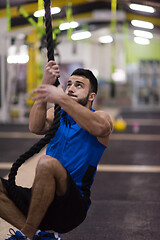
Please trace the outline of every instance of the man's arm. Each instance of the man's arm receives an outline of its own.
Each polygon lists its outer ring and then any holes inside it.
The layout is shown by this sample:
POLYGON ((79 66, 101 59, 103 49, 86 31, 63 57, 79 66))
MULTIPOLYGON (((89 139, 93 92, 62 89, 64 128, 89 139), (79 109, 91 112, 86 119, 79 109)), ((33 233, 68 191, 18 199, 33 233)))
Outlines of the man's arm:
POLYGON ((107 144, 108 139, 110 134, 112 130, 112 122, 108 114, 102 111, 98 111, 94 112, 91 111, 87 108, 81 105, 74 100, 65 93, 61 87, 56 88, 55 86, 42 85, 34 91, 39 94, 33 99, 46 102, 56 103, 60 105, 79 125, 93 135, 97 137, 98 141, 99 140, 103 138, 107 144))
POLYGON ((109 136, 113 129, 112 122, 109 115, 106 112, 102 111, 97 111, 93 112, 89 109, 83 106, 76 102, 64 93, 64 95, 59 99, 59 103, 58 104, 75 120, 79 125, 90 133, 98 138, 101 137, 101 138, 109 136))
MULTIPOLYGON (((47 111, 47 102, 46 100, 45 102, 43 97, 42 100, 36 100, 31 110, 29 120, 29 128, 31 132, 38 134, 45 134, 50 127, 54 119, 54 109, 52 108, 47 111)), ((59 70, 58 66, 54 61, 50 61, 46 66, 44 72, 42 84, 47 84, 48 86, 52 86, 60 75, 59 74, 59 70)))
POLYGON ((93 135, 96 136, 99 142, 106 146, 109 144, 109 137, 113 129, 113 126, 112 121, 110 117, 106 112, 102 111, 97 111, 93 112, 79 104, 73 100, 72 99, 68 99, 68 95, 67 98, 62 98, 59 103, 64 110, 83 128, 93 135))
POLYGON ((33 133, 41 135, 46 133, 50 127, 54 119, 54 108, 50 108, 47 112, 47 108, 45 103, 41 103, 35 102, 31 110, 29 120, 29 130, 33 133))

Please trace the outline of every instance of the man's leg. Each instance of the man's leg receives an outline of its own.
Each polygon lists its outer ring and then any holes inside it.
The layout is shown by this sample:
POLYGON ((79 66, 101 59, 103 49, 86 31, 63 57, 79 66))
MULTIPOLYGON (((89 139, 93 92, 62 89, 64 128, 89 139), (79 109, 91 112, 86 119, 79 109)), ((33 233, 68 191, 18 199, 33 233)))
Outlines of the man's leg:
POLYGON ((52 202, 56 193, 59 197, 65 194, 67 190, 67 172, 66 170, 57 159, 51 157, 47 155, 43 155, 45 156, 42 156, 37 166, 35 179, 34 180, 32 191, 32 196, 30 205, 27 219, 22 229, 21 230, 25 235, 31 239, 32 239, 40 224, 49 206, 52 202))
POLYGON ((0 217, 2 218, 6 221, 11 224, 15 227, 19 229, 21 229, 23 227, 26 220, 26 218, 22 213, 10 199, 8 198, 6 189, 4 187, 1 180, 0 181, 0 217))

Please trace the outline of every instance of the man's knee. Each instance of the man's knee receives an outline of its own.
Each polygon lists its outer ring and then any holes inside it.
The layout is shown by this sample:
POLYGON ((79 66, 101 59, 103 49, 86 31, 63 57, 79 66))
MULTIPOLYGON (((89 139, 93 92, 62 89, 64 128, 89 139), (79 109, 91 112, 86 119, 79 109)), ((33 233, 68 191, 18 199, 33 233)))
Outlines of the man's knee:
POLYGON ((55 179, 56 183, 56 191, 58 195, 61 195, 65 193, 67 189, 67 171, 63 166, 57 159, 47 155, 43 155, 40 159, 37 165, 37 175, 38 173, 40 177, 47 177, 47 180, 49 176, 50 176, 55 179))
POLYGON ((50 174, 56 173, 60 171, 63 172, 63 171, 66 172, 65 168, 62 165, 57 159, 52 157, 48 155, 43 155, 39 160, 39 161, 37 165, 37 170, 38 170, 42 172, 47 172, 45 173, 49 174, 52 173, 50 174))
POLYGON ((3 185, 1 178, 0 181, 0 192, 7 194, 7 192, 4 186, 3 185))

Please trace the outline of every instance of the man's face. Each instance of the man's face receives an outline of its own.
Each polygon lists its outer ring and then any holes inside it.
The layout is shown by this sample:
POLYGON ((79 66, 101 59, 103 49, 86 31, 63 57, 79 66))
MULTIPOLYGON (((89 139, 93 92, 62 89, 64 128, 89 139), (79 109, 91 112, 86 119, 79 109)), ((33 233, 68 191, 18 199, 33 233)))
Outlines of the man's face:
POLYGON ((66 91, 65 91, 67 95, 68 95, 73 99, 82 105, 85 106, 87 105, 90 93, 90 84, 89 79, 86 78, 81 76, 73 75, 69 78, 69 80, 67 84, 66 91))

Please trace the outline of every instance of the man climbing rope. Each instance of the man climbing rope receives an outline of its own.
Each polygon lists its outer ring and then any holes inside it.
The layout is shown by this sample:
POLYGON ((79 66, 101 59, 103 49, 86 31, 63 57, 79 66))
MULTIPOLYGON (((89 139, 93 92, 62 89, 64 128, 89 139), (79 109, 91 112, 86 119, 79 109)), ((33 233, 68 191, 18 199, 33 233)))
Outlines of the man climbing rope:
POLYGON ((97 80, 90 70, 82 69, 78 69, 73 72, 68 81, 65 92, 60 84, 58 87, 52 86, 60 75, 59 66, 53 61, 49 61, 45 69, 42 84, 33 92, 37 94, 34 98, 35 102, 30 112, 29 127, 31 132, 38 134, 45 134, 52 124, 54 117, 54 111, 51 107, 47 112, 47 102, 61 105, 61 116, 60 125, 55 135, 47 146, 46 154, 41 156, 37 165, 35 177, 33 185, 31 189, 16 186, 16 191, 18 198, 28 204, 29 208, 27 216, 20 210, 8 196, 7 188, 8 180, 0 179, 0 216, 21 231, 11 232, 10 240, 23 239, 61 239, 51 234, 43 231, 52 230, 61 233, 65 233, 75 228, 83 222, 86 216, 91 203, 90 196, 90 190, 96 172, 96 168, 103 153, 109 141, 109 136, 112 131, 112 123, 108 113, 101 111, 93 111, 92 104, 95 98, 97 91, 97 80))

